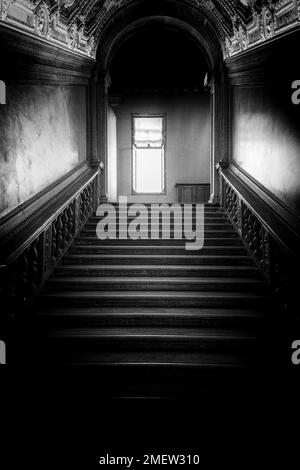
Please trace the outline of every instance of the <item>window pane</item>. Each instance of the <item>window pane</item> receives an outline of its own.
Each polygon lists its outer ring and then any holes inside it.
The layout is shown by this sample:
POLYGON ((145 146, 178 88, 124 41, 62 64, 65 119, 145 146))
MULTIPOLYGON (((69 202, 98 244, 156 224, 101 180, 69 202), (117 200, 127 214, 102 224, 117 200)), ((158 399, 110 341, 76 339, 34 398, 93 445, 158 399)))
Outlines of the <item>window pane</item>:
POLYGON ((134 119, 134 144, 138 147, 162 147, 163 143, 163 117, 146 117, 142 118, 136 117, 134 119))
POLYGON ((135 191, 139 193, 160 193, 164 190, 163 185, 163 174, 162 176, 163 168, 163 149, 136 149, 135 176, 135 182, 136 184, 135 191))

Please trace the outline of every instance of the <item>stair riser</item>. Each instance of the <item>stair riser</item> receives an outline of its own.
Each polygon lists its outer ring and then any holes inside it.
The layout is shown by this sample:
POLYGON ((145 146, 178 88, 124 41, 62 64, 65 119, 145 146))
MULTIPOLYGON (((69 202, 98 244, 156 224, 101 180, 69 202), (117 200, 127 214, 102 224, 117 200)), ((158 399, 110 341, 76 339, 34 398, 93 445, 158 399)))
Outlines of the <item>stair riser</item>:
MULTIPOLYGON (((234 230, 233 226, 229 223, 222 221, 224 222, 218 223, 212 223, 204 222, 204 229, 207 230, 234 230)), ((157 228, 156 226, 154 227, 161 230, 163 229, 167 230, 170 226, 170 230, 173 231, 177 226, 174 227, 174 223, 172 221, 170 224, 166 226, 167 228, 161 223, 157 224, 157 228)), ((89 223, 85 225, 85 230, 90 231, 96 231, 98 224, 99 223, 89 223)), ((149 226, 146 225, 145 229, 149 231, 150 233, 151 229, 151 225, 149 222, 149 226)), ((197 229, 196 223, 192 223, 192 229, 195 230, 197 229)), ((185 227, 183 224, 178 224, 179 228, 180 226, 183 233, 184 230, 184 226, 185 227)), ((119 228, 119 224, 117 220, 116 225, 116 229, 118 230, 119 228)), ((127 228, 127 230, 130 225, 130 223, 129 223, 125 225, 127 228)), ((200 227, 200 223, 198 223, 199 228, 200 227)), ((141 230, 144 230, 143 226, 141 230)), ((147 220, 145 223, 148 224, 147 220)))
POLYGON ((146 292, 151 291, 174 291, 203 292, 203 291, 212 292, 216 291, 223 292, 230 292, 234 291, 243 292, 261 292, 266 286, 262 283, 248 281, 244 283, 232 282, 218 282, 214 281, 210 283, 202 283, 176 282, 176 280, 168 282, 155 281, 149 282, 148 281, 142 282, 121 282, 107 283, 95 282, 88 280, 85 283, 77 281, 76 278, 71 282, 67 282, 56 280, 47 283, 47 292, 53 292, 57 291, 61 292, 66 291, 72 292, 101 291, 142 291, 146 292))
POLYGON ((104 269, 100 267, 95 269, 86 268, 82 267, 74 270, 70 267, 65 266, 56 269, 55 274, 57 277, 66 276, 72 276, 76 279, 76 276, 88 276, 86 277, 95 276, 118 277, 163 277, 177 277, 175 276, 184 277, 232 277, 247 278, 255 276, 257 274, 257 270, 253 269, 246 270, 242 270, 238 268, 228 270, 220 269, 216 266, 213 270, 204 268, 191 269, 191 267, 187 267, 183 269, 171 269, 165 266, 161 269, 149 268, 139 268, 129 269, 125 267, 121 269, 109 269, 111 268, 104 269))
POLYGON ((216 265, 223 266, 221 265, 232 266, 253 266, 253 261, 247 257, 232 257, 224 258, 213 256, 209 257, 194 256, 188 259, 184 256, 181 258, 168 258, 160 257, 156 258, 142 257, 141 258, 127 257, 105 258, 100 256, 95 258, 81 255, 83 256, 66 256, 64 259, 64 263, 68 265, 82 265, 86 264, 93 265, 107 265, 105 266, 114 265, 158 265, 190 265, 196 266, 199 265, 216 265))

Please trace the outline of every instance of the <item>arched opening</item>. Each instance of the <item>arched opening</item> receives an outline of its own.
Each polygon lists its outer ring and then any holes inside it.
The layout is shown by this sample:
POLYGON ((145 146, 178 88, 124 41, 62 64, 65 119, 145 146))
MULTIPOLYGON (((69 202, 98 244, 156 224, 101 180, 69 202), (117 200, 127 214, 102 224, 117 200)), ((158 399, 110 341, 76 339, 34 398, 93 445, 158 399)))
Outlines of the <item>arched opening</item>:
MULTIPOLYGON (((98 158, 105 163, 102 185, 102 199, 116 200, 118 194, 129 196, 129 201, 150 202, 157 200, 164 202, 173 202, 177 200, 176 184, 191 185, 194 196, 190 192, 190 199, 199 193, 196 185, 203 185, 206 194, 209 187, 211 202, 218 202, 218 180, 215 170, 215 164, 224 157, 223 106, 222 100, 224 83, 220 45, 206 23, 206 36, 191 23, 169 16, 154 15, 138 18, 126 24, 118 24, 117 18, 111 28, 103 33, 97 59, 97 91, 98 121, 97 150, 98 158), (136 169, 139 163, 134 155, 134 117, 140 115, 146 117, 163 117, 162 133, 166 139, 162 137, 164 152, 156 166, 160 168, 161 186, 156 192, 149 191, 149 186, 144 192, 136 182, 136 169)), ((151 162, 148 158, 148 169, 151 162)))
POLYGON ((176 185, 183 185, 186 202, 199 199, 201 188, 207 193, 210 181, 210 94, 204 86, 205 77, 209 71, 209 66, 202 52, 194 41, 174 28, 167 28, 160 24, 151 24, 141 29, 121 43, 109 64, 110 85, 108 91, 107 159, 108 195, 109 200, 115 200, 117 196, 127 196, 130 202, 174 202, 178 199, 176 185))

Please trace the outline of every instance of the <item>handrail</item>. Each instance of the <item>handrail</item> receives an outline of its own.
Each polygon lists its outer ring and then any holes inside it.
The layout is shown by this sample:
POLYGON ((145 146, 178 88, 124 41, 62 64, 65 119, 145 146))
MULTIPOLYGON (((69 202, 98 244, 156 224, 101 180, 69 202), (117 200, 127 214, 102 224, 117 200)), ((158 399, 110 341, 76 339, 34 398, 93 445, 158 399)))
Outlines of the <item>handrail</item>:
POLYGON ((300 226, 299 222, 296 229, 287 222, 278 214, 260 197, 243 181, 239 177, 231 168, 219 168, 220 175, 229 185, 233 187, 241 200, 247 205, 278 243, 287 254, 293 256, 297 252, 300 254, 299 248, 300 244, 300 226))
POLYGON ((281 306, 289 312, 290 316, 296 319, 299 311, 300 299, 298 293, 296 271, 299 254, 298 235, 289 228, 284 227, 284 223, 255 193, 230 170, 228 163, 220 162, 216 167, 219 172, 220 184, 220 201, 227 214, 239 233, 249 253, 268 282, 276 295, 281 306))
POLYGON ((24 236, 22 233, 17 235, 14 240, 10 240, 10 245, 15 244, 13 251, 8 254, 4 259, 5 263, 9 265, 30 245, 33 240, 37 238, 44 231, 47 226, 53 222, 57 217, 84 189, 86 187, 96 178, 100 170, 90 170, 88 174, 80 178, 80 180, 70 185, 63 193, 59 199, 57 199, 52 203, 46 205, 46 216, 44 210, 38 211, 32 219, 31 228, 30 233, 24 236), (23 240, 17 243, 16 237, 23 240), (43 220, 41 221, 41 216, 43 220))
POLYGON ((22 230, 9 240, 6 247, 7 255, 2 262, 6 267, 5 284, 1 283, 5 297, 9 298, 17 310, 24 310, 24 306, 30 305, 67 250, 75 237, 85 224, 91 214, 97 207, 100 201, 100 169, 91 169, 78 180, 72 183, 50 204, 45 205, 33 218, 29 229, 22 230))

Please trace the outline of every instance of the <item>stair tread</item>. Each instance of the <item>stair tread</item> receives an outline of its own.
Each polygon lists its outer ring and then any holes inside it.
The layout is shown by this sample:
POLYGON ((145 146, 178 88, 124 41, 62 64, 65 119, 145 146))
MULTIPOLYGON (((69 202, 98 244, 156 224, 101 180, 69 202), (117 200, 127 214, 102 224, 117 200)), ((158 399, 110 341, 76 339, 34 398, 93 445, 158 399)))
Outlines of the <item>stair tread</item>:
MULTIPOLYGON (((121 239, 118 238, 114 239, 99 240, 96 236, 94 241, 92 237, 86 237, 82 233, 78 235, 75 241, 77 242, 88 241, 93 241, 95 244, 95 241, 104 245, 111 243, 116 244, 114 243, 122 241, 122 247, 127 244, 132 245, 133 243, 141 245, 141 243, 146 243, 148 246, 148 243, 152 243, 156 241, 157 243, 164 242, 171 242, 177 247, 179 243, 182 247, 185 245, 187 240, 183 238, 177 239, 155 239, 157 240, 152 239, 144 240, 146 239, 133 240, 129 238, 121 239), (175 245, 174 242, 177 244, 175 245)), ((241 240, 236 236, 232 237, 228 237, 224 238, 220 237, 216 238, 212 237, 211 236, 209 240, 212 242, 227 242, 225 243, 231 242, 235 245, 223 245, 226 246, 236 246, 237 241, 239 241, 240 245, 243 246, 241 240)), ((156 245, 157 248, 160 245, 156 245)), ((231 232, 234 233, 236 232, 231 232)))
MULTIPOLYGON (((222 233, 231 233, 229 234, 236 233, 235 228, 229 225, 228 223, 228 228, 224 228, 213 230, 205 230, 205 233, 209 234, 210 233, 217 233, 215 232, 222 233)), ((96 223, 94 228, 85 228, 79 233, 83 234, 88 233, 94 233, 96 237, 97 236, 96 231, 96 223)), ((146 228, 148 229, 140 229, 139 232, 142 233, 147 233, 151 231, 151 227, 150 226, 146 228)), ((166 230, 161 230, 160 226, 158 231, 163 232, 168 232, 169 228, 164 229, 166 230)), ((175 231, 171 230, 171 234, 175 231)), ((186 237, 182 237, 183 240, 186 237)))
MULTIPOLYGON (((121 249, 125 251, 128 250, 142 250, 149 249, 157 251, 171 249, 175 251, 178 250, 184 250, 186 251, 184 242, 182 245, 165 245, 161 246, 153 245, 136 245, 133 243, 126 245, 114 245, 113 248, 107 244, 100 248, 102 248, 105 250, 117 249, 121 249)), ((219 246, 210 246, 204 247, 200 251, 205 250, 205 248, 209 248, 211 250, 215 249, 216 250, 222 250, 226 249, 235 251, 239 251, 242 249, 246 250, 242 245, 240 246, 235 245, 231 246, 223 246, 217 245, 219 246)), ((73 247, 86 249, 91 250, 94 248, 99 248, 99 245, 87 245, 89 246, 77 244, 72 246, 73 247)))
MULTIPOLYGON (((203 221, 204 227, 209 227, 213 228, 218 227, 223 227, 228 230, 235 230, 228 220, 224 219, 224 221, 219 222, 208 220, 198 218, 198 219, 191 220, 194 230, 196 226, 196 221, 201 222, 203 221)), ((109 221, 109 219, 99 219, 98 223, 97 221, 93 222, 90 221, 86 224, 85 229, 87 231, 91 230, 95 230, 98 224, 102 220, 109 221)), ((128 220, 120 218, 116 219, 112 218, 111 221, 116 221, 116 227, 118 228, 119 222, 120 220, 122 223, 127 222, 127 226, 132 222, 129 217, 128 220)), ((148 229, 151 229, 151 219, 138 219, 141 223, 149 225, 148 229)), ((170 223, 171 224, 167 223, 167 227, 172 227, 173 229, 174 224, 172 219, 170 223)), ((162 228, 164 224, 160 222, 157 223, 157 228, 162 228)), ((184 229, 184 220, 179 225, 184 229)), ((154 226, 154 221, 153 224, 154 226)))
MULTIPOLYGON (((71 258, 78 258, 101 259, 125 259, 129 258, 134 259, 163 259, 161 258, 170 259, 195 259, 196 255, 189 255, 185 254, 179 255, 178 254, 174 255, 155 255, 149 254, 151 255, 143 254, 111 254, 105 255, 107 254, 83 254, 85 255, 79 254, 70 254, 66 255, 66 259, 71 258)), ((219 258, 224 259, 232 259, 232 255, 201 255, 201 249, 199 252, 199 257, 209 259, 219 258)), ((240 259, 249 259, 249 256, 245 255, 235 255, 235 258, 240 259)))
POLYGON ((84 317, 88 316, 97 317, 105 316, 110 317, 117 316, 130 316, 138 318, 145 316, 155 317, 168 316, 176 318, 177 317, 220 317, 224 318, 241 316, 242 317, 256 317, 260 318, 264 316, 269 318, 270 314, 263 311, 243 309, 224 309, 212 308, 208 309, 202 308, 158 308, 125 308, 127 307, 101 308, 94 307, 88 308, 69 308, 56 308, 44 309, 39 311, 39 316, 53 316, 84 317))
POLYGON ((49 329, 47 332, 47 336, 81 338, 79 337, 110 338, 172 338, 198 338, 202 340, 209 339, 218 339, 218 338, 230 340, 238 339, 237 340, 243 339, 258 340, 257 336, 250 335, 245 332, 233 330, 228 331, 223 329, 180 328, 172 327, 160 328, 150 327, 73 327, 69 328, 49 329))
POLYGON ((226 284, 229 283, 245 284, 254 283, 262 285, 265 284, 264 280, 257 278, 234 278, 214 277, 210 278, 200 277, 196 278, 190 277, 142 277, 112 277, 94 276, 84 277, 79 276, 75 277, 58 277, 50 279, 47 283, 81 283, 88 284, 92 282, 105 283, 112 283, 116 282, 123 283, 158 283, 156 282, 165 283, 170 283, 170 282, 182 285, 182 283, 196 284, 207 283, 205 284, 222 283, 226 284))
POLYGON ((81 298, 88 298, 92 297, 96 299, 99 298, 126 298, 130 299, 147 298, 149 299, 154 298, 181 298, 197 298, 201 299, 212 298, 231 298, 242 299, 249 298, 266 299, 270 296, 250 292, 242 293, 234 291, 232 292, 209 292, 201 291, 203 292, 175 291, 152 291, 148 292, 134 291, 92 291, 83 291, 71 292, 67 291, 59 292, 60 291, 53 293, 47 293, 41 294, 41 298, 54 297, 64 297, 75 298, 79 296, 81 298))
MULTIPOLYGON (((108 351, 103 354, 87 354, 87 361, 84 362, 76 361, 76 365, 95 364, 113 366, 123 366, 126 368, 132 366, 148 367, 159 366, 174 368, 175 367, 183 368, 192 367, 208 369, 211 368, 215 369, 217 368, 248 367, 249 365, 243 357, 227 352, 217 355, 211 352, 202 351, 200 352, 192 352, 172 351, 172 353, 165 351, 139 351, 131 352, 129 351, 115 352, 108 351)), ((81 360, 86 358, 81 356, 81 360)))
POLYGON ((105 265, 101 266, 85 264, 84 267, 81 265, 71 265, 65 264, 60 266, 56 269, 60 271, 69 270, 75 271, 84 269, 85 270, 97 271, 98 269, 109 271, 109 270, 116 271, 125 269, 129 271, 134 270, 143 270, 148 269, 163 270, 163 271, 167 269, 177 271, 184 270, 199 271, 203 270, 208 271, 215 271, 215 270, 227 272, 234 271, 247 271, 255 273, 259 273, 258 267, 254 266, 246 266, 243 265, 239 266, 230 266, 208 265, 204 266, 176 265, 171 265, 167 267, 164 265, 155 265, 155 268, 152 264, 146 265, 111 265, 113 266, 105 265))
MULTIPOLYGON (((204 215, 196 215, 195 211, 186 211, 186 215, 190 216, 194 220, 198 219, 199 220, 219 220, 222 222, 228 222, 229 220, 227 216, 221 212, 212 212, 210 213, 204 212, 204 215)), ((115 215, 106 216, 91 216, 88 221, 90 223, 96 223, 104 219, 107 220, 126 220, 130 221, 130 222, 136 218, 136 216, 129 216, 125 212, 119 213, 117 210, 115 215)), ((148 220, 152 220, 151 215, 147 217, 139 216, 139 220, 145 221, 148 220)), ((184 214, 182 214, 182 220, 184 220, 184 214)), ((162 220, 162 216, 156 220, 162 220)), ((170 221, 175 220, 171 216, 170 221)))

